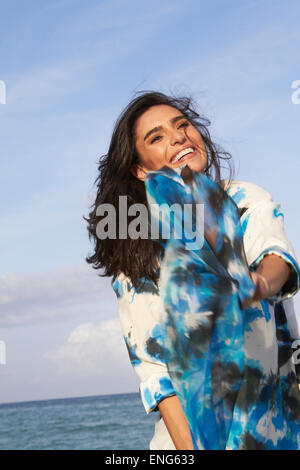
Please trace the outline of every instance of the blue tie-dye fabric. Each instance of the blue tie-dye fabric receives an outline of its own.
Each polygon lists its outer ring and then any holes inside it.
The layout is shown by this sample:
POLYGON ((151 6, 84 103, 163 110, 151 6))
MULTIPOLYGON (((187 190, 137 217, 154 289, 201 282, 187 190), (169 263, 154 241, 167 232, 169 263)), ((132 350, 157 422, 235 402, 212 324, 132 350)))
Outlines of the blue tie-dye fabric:
MULTIPOLYGON (((300 445, 299 421, 300 415, 299 391, 295 389, 293 379, 289 371, 282 377, 264 377, 258 361, 251 363, 245 359, 244 335, 250 327, 253 316, 253 308, 249 309, 251 316, 247 318, 247 310, 240 308, 243 301, 253 295, 255 287, 251 278, 243 247, 243 235, 236 204, 222 188, 206 176, 195 172, 187 185, 180 175, 165 166, 160 170, 148 173, 145 183, 149 206, 166 203, 170 206, 175 203, 186 204, 204 204, 204 235, 208 238, 217 227, 217 236, 213 247, 204 238, 190 249, 189 237, 194 231, 196 224, 195 215, 191 221, 190 234, 184 233, 182 237, 162 240, 165 250, 160 272, 160 296, 164 307, 160 317, 164 342, 164 359, 173 385, 180 400, 189 423, 195 449, 203 449, 274 448, 274 440, 265 441, 261 429, 267 424, 262 421, 266 412, 272 417, 274 427, 278 427, 276 448, 298 449, 300 445), (252 387, 245 380, 245 376, 254 383, 252 387), (245 412, 250 414, 245 420, 245 412)), ((159 229, 170 224, 177 228, 181 221, 175 218, 170 220, 169 212, 165 209, 159 229)))

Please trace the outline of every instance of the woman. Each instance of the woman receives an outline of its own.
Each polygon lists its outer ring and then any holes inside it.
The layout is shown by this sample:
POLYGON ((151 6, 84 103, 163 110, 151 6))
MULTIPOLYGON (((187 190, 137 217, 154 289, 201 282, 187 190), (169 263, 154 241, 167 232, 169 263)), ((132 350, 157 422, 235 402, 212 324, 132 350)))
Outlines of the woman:
MULTIPOLYGON (((155 433, 150 445, 151 449, 180 449, 209 448, 206 441, 196 442, 183 408, 183 402, 170 376, 163 349, 165 338, 161 327, 160 268, 165 252, 160 240, 137 238, 99 239, 96 232, 98 223, 97 208, 104 203, 114 204, 118 220, 119 196, 127 196, 128 205, 138 203, 146 205, 149 192, 145 187, 149 176, 161 169, 169 170, 188 187, 190 175, 202 175, 217 184, 226 197, 230 196, 239 210, 245 253, 254 287, 253 295, 241 305, 246 316, 243 337, 244 367, 232 412, 237 418, 225 443, 214 443, 212 448, 241 449, 270 449, 275 448, 300 449, 299 423, 300 419, 300 400, 293 357, 293 339, 299 339, 291 297, 299 290, 299 268, 291 245, 285 236, 280 206, 273 202, 268 192, 252 183, 221 179, 221 159, 229 160, 230 155, 217 149, 211 140, 206 121, 193 110, 189 99, 175 99, 156 92, 142 94, 130 103, 116 123, 108 153, 99 163, 98 190, 94 205, 88 219, 90 237, 95 243, 95 252, 86 260, 97 268, 104 268, 104 275, 113 276, 113 286, 118 298, 121 323, 131 362, 141 380, 140 393, 147 413, 159 410, 155 433)), ((206 243, 215 248, 217 231, 205 232, 206 243)))

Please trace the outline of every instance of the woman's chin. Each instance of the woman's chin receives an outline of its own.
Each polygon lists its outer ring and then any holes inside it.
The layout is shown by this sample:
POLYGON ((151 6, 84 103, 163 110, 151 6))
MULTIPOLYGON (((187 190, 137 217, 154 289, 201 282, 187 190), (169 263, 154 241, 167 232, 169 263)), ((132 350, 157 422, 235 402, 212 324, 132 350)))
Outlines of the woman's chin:
POLYGON ((195 163, 191 161, 186 163, 186 169, 187 167, 189 171, 191 170, 196 173, 200 172, 203 173, 204 173, 205 165, 203 165, 195 164, 195 163))

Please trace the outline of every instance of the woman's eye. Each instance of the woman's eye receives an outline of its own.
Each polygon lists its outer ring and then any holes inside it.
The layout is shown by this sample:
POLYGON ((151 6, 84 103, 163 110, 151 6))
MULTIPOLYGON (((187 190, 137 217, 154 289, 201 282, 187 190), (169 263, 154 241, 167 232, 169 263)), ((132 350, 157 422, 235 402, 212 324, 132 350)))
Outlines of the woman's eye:
POLYGON ((162 137, 158 135, 159 136, 155 136, 152 140, 151 138, 151 144, 157 141, 162 137))
POLYGON ((189 124, 186 120, 185 122, 183 122, 177 127, 180 128, 187 127, 189 124))

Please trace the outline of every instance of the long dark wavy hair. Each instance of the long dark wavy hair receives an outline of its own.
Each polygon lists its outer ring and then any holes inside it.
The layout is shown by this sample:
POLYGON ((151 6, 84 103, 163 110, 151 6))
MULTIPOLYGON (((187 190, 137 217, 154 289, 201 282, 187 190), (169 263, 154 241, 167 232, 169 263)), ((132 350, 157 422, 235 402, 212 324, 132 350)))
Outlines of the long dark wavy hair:
MULTIPOLYGON (((100 157, 98 164, 98 174, 94 184, 97 188, 96 197, 88 217, 84 217, 88 224, 88 231, 89 239, 94 245, 93 253, 85 258, 88 263, 92 264, 95 269, 105 269, 99 276, 113 276, 112 282, 121 272, 129 278, 134 286, 139 289, 145 279, 153 281, 157 287, 159 261, 163 255, 163 248, 159 241, 151 239, 133 239, 129 237, 125 239, 98 239, 95 228, 102 217, 96 215, 97 208, 100 204, 109 203, 115 207, 118 233, 119 208, 119 196, 127 196, 128 206, 135 203, 141 203, 148 207, 144 182, 140 180, 130 172, 133 163, 139 163, 139 156, 136 150, 134 129, 137 119, 149 108, 156 105, 169 105, 181 112, 200 133, 204 142, 208 159, 204 174, 213 179, 219 184, 224 187, 221 177, 221 161, 226 160, 230 173, 228 180, 229 185, 233 175, 233 168, 230 161, 231 155, 218 147, 212 141, 208 128, 211 123, 208 119, 201 116, 196 112, 191 97, 176 97, 168 96, 160 92, 152 91, 150 92, 141 92, 128 104, 119 117, 115 124, 107 154, 100 157)), ((128 217, 128 223, 135 217, 128 217)))

